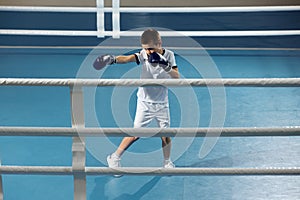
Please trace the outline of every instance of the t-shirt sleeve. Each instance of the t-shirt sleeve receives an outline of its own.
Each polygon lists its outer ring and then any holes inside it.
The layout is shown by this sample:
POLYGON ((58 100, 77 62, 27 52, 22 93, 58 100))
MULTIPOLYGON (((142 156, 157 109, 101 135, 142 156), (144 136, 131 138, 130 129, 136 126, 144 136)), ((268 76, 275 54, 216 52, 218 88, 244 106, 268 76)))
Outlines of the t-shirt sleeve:
POLYGON ((143 62, 144 58, 143 57, 142 52, 139 52, 134 54, 135 56, 137 65, 139 65, 143 62))
POLYGON ((174 53, 172 52, 170 55, 170 57, 169 62, 172 68, 177 68, 177 65, 174 53))

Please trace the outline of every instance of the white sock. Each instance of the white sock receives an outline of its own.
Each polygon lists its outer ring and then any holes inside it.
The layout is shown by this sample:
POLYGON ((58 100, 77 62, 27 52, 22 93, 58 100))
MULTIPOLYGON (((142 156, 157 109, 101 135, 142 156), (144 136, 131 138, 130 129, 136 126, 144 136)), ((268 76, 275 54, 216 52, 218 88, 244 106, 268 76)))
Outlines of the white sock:
POLYGON ((111 157, 114 158, 120 159, 120 156, 118 155, 114 152, 115 153, 111 154, 111 157))

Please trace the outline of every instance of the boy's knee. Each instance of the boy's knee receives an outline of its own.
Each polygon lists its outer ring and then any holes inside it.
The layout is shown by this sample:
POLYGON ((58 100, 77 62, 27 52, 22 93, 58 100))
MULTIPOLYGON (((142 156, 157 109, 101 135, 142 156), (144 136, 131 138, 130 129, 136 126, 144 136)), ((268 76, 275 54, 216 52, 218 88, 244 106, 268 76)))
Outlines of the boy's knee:
POLYGON ((124 139, 127 143, 129 143, 127 142, 132 143, 139 139, 139 137, 125 137, 124 139))
POLYGON ((140 137, 132 137, 132 141, 137 141, 139 138, 140 137))
POLYGON ((169 144, 171 142, 171 138, 169 137, 161 137, 163 143, 165 144, 169 144))

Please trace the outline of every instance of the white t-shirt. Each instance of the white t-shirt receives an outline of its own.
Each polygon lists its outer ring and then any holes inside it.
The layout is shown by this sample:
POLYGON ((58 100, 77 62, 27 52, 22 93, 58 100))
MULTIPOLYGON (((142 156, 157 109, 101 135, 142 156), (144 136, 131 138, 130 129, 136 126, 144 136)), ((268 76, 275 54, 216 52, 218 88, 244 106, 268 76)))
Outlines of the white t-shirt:
MULTIPOLYGON (((137 64, 141 64, 142 66, 141 75, 141 79, 170 79, 171 77, 168 73, 163 70, 160 66, 156 65, 154 65, 148 62, 148 56, 145 50, 144 49, 137 53, 135 55, 137 64)), ((137 96, 139 100, 154 103, 167 103, 168 101, 168 88, 164 86, 142 86, 138 88, 137 96)), ((174 54, 171 50, 163 49, 163 53, 162 55, 168 60, 169 64, 173 67, 177 66, 176 63, 174 54)))

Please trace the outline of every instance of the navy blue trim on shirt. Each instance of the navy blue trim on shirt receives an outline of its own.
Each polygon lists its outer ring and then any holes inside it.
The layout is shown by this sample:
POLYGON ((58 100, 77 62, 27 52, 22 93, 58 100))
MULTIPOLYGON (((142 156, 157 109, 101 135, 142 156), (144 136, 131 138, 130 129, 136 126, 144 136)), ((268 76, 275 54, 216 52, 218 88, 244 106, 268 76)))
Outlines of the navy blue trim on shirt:
POLYGON ((136 61, 137 65, 141 64, 140 63, 140 62, 137 55, 135 54, 134 54, 136 61))

